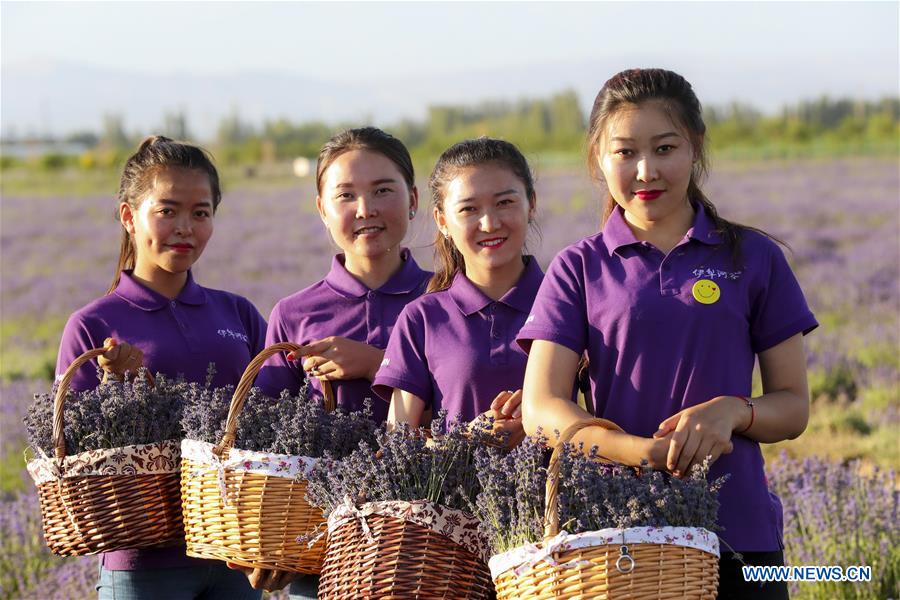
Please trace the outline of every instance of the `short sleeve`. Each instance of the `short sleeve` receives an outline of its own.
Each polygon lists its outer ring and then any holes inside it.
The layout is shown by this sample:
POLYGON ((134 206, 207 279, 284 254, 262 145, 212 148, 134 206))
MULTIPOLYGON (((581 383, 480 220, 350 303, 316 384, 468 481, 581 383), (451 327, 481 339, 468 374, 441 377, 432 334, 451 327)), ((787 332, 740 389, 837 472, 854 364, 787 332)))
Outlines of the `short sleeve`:
POLYGON ((763 264, 759 278, 754 281, 751 298, 750 331, 752 348, 755 353, 760 353, 777 345, 798 333, 806 334, 819 326, 807 303, 799 284, 780 248, 769 240, 765 240, 768 257, 763 264))
POLYGON ((400 314, 389 339, 382 363, 373 382, 372 389, 385 401, 390 402, 394 389, 399 389, 415 395, 424 401, 427 408, 432 405, 434 394, 429 367, 425 352, 425 331, 424 314, 413 305, 407 305, 400 314))
MULTIPOLYGON (((282 391, 286 389, 292 394, 297 394, 304 384, 306 377, 298 361, 288 361, 287 353, 279 352, 269 358, 260 370, 255 383, 265 395, 275 398, 279 397, 282 391)), ((263 347, 267 347, 277 343, 286 342, 293 342, 284 320, 282 303, 278 303, 272 310, 266 331, 263 347)))
POLYGON ((580 356, 587 346, 588 325, 585 295, 585 281, 583 265, 579 257, 564 250, 552 262, 543 280, 533 304, 531 313, 517 336, 517 342, 528 353, 532 340, 545 340, 567 347, 580 356))
POLYGON ((244 322, 245 329, 248 333, 251 356, 255 356, 261 352, 266 346, 267 324, 264 318, 255 306, 246 298, 242 298, 242 318, 244 322))
MULTIPOLYGON (((68 320, 63 332, 58 353, 56 369, 56 380, 60 380, 67 369, 80 355, 89 350, 101 347, 106 338, 97 339, 90 330, 82 314, 75 312, 68 320)), ((101 384, 97 374, 98 364, 95 359, 80 367, 70 385, 70 389, 77 391, 91 390, 101 384)))

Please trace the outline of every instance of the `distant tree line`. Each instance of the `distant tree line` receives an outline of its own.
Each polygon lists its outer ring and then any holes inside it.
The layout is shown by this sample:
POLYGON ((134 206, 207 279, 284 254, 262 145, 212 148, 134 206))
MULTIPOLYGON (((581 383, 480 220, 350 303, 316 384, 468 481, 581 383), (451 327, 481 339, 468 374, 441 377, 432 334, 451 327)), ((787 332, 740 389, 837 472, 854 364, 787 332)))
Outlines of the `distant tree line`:
MULTIPOLYGON (((846 148, 897 153, 900 142, 900 98, 887 98, 877 101, 823 98, 785 107, 776 114, 764 114, 751 106, 739 103, 707 107, 704 111, 711 150, 726 152, 733 148, 804 147, 846 148)), ((451 144, 463 138, 491 135, 512 141, 529 153, 579 154, 583 151, 587 118, 574 91, 567 90, 545 99, 525 99, 513 102, 489 101, 471 105, 432 105, 423 120, 403 120, 397 123, 376 123, 403 140, 417 159, 430 160, 451 144)), ((265 121, 260 125, 251 124, 235 110, 220 121, 214 140, 205 141, 220 163, 226 165, 246 165, 287 160, 300 156, 314 157, 323 143, 336 132, 359 123, 296 122, 283 118, 265 121)), ((51 152, 30 163, 46 169, 58 169, 73 164, 85 169, 118 168, 143 134, 128 133, 120 115, 108 114, 103 117, 99 132, 78 132, 59 140, 43 140, 78 145, 85 150, 78 156, 67 156, 51 152)), ((194 139, 184 112, 166 112, 155 132, 179 139, 194 139)), ((3 168, 16 164, 17 159, 3 153, 3 168)))

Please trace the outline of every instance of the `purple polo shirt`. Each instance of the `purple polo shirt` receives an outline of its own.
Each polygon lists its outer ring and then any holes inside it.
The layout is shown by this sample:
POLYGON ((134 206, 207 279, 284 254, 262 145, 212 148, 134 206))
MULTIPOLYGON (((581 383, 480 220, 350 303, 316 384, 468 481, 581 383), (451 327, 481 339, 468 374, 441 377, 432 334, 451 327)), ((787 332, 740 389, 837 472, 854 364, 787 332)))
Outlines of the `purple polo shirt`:
MULTIPOLYGON (((213 386, 236 385, 250 359, 262 349, 266 322, 249 300, 231 293, 202 287, 194 282, 190 271, 184 288, 175 299, 171 300, 135 281, 129 272, 124 272, 115 291, 88 304, 70 317, 63 332, 56 369, 58 379, 72 361, 87 350, 102 347, 105 338, 111 337, 138 347, 144 354, 144 366, 154 373, 158 372, 171 376, 183 375, 187 381, 205 382, 209 363, 215 363, 216 371, 213 386)), ((185 556, 184 545, 172 547, 111 552, 102 554, 100 563, 109 570, 129 570, 170 568, 211 564, 207 561, 185 556)), ((72 390, 88 390, 99 385, 96 360, 80 368, 72 382, 72 390)))
MULTIPOLYGON (((679 411, 721 395, 750 395, 755 356, 798 333, 808 333, 818 325, 780 248, 765 235, 743 230, 739 265, 733 264, 731 254, 706 213, 699 207, 691 229, 667 256, 649 243, 638 241, 624 220, 621 208, 614 211, 601 233, 585 239, 563 250, 551 263, 530 317, 517 338, 527 350, 532 339, 548 340, 589 356, 589 376, 596 415, 613 421, 632 434, 650 438, 662 420, 679 411), (718 300, 699 302, 692 291, 699 280, 709 290, 710 284, 718 290, 718 300)), ((735 434, 733 452, 718 459, 711 469, 710 478, 731 474, 720 494, 719 535, 737 551, 773 551, 783 548, 780 500, 767 489, 759 443, 735 434)))
MULTIPOLYGON (((381 349, 385 348, 398 316, 406 305, 424 293, 431 275, 419 267, 407 249, 402 249, 401 256, 403 260, 401 267, 386 283, 376 290, 370 289, 346 270, 342 253, 334 257, 331 269, 324 279, 278 302, 271 313, 266 339, 266 346, 281 342, 305 344, 330 336, 340 336, 381 349)), ((284 352, 270 358, 261 370, 256 383, 268 396, 277 397, 284 388, 296 394, 306 380, 301 361, 288 361, 284 352)), ((379 424, 386 419, 387 407, 376 401, 369 379, 356 379, 331 382, 338 406, 348 411, 360 411, 366 398, 372 399, 373 418, 379 424)), ((310 385, 314 397, 321 398, 321 385, 317 378, 312 378, 310 385)))
POLYGON ((448 410, 447 421, 458 417, 467 422, 488 410, 493 399, 503 390, 516 390, 522 388, 527 356, 515 342, 517 333, 527 319, 544 274, 534 257, 530 257, 519 281, 496 302, 484 294, 464 274, 457 274, 449 289, 425 295, 409 305, 401 314, 372 387, 389 404, 394 388, 418 395, 435 414, 441 409, 448 410))

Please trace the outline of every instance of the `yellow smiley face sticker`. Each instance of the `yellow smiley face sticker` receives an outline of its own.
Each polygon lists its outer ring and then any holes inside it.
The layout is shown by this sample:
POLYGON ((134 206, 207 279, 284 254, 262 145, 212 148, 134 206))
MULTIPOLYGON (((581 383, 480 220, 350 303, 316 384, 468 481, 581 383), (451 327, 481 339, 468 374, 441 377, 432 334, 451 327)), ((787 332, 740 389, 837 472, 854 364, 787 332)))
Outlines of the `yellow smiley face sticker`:
POLYGON ((718 301, 721 295, 720 286, 716 283, 707 279, 703 279, 696 281, 692 288, 692 294, 695 300, 702 304, 712 304, 718 301))

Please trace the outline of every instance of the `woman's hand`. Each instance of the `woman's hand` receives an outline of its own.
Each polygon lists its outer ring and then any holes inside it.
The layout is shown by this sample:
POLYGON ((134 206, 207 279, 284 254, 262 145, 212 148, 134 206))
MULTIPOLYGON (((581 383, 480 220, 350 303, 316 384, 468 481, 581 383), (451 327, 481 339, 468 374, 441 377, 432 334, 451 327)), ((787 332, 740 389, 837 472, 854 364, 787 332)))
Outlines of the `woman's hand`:
POLYGON ((501 391, 495 398, 490 405, 490 409, 496 413, 498 419, 520 419, 522 414, 521 410, 522 394, 522 389, 514 391, 501 391))
POLYGON ((526 434, 523 427, 520 408, 522 393, 520 389, 515 391, 501 391, 491 403, 491 408, 477 416, 469 425, 475 427, 481 427, 488 431, 488 423, 490 423, 489 432, 493 435, 504 439, 508 448, 513 448, 523 440, 526 434))
POLYGON ((506 447, 511 449, 520 444, 526 435, 523 426, 521 417, 517 418, 494 418, 492 434, 505 440, 506 447))
POLYGON ((384 351, 364 343, 337 336, 331 336, 320 340, 314 341, 307 345, 303 369, 313 376, 328 380, 344 380, 364 378, 372 381, 383 359, 384 351))
POLYGON ((655 470, 668 471, 667 465, 667 461, 670 444, 673 433, 670 432, 659 437, 647 438, 639 438, 637 442, 641 448, 637 454, 647 461, 647 466, 655 470))
POLYGON ((118 342, 112 338, 106 338, 103 346, 112 348, 98 358, 98 364, 104 370, 103 383, 107 382, 109 378, 121 380, 126 372, 134 374, 143 366, 143 353, 139 348, 125 342, 118 342))
POLYGON ((743 400, 733 396, 719 396, 701 404, 682 410, 663 421, 653 438, 659 438, 671 434, 666 460, 666 468, 677 476, 686 476, 693 465, 701 463, 708 455, 712 463, 722 455, 730 453, 733 448, 731 437, 733 432, 749 413, 743 400))
POLYGON ((294 580, 298 575, 290 571, 274 570, 244 567, 227 561, 227 566, 231 569, 243 572, 247 577, 253 589, 260 589, 271 592, 282 589, 294 580))

